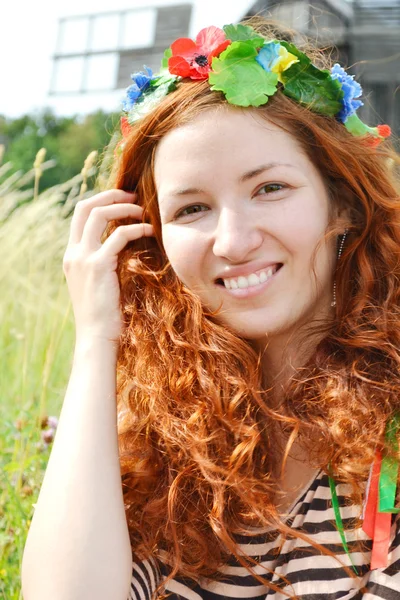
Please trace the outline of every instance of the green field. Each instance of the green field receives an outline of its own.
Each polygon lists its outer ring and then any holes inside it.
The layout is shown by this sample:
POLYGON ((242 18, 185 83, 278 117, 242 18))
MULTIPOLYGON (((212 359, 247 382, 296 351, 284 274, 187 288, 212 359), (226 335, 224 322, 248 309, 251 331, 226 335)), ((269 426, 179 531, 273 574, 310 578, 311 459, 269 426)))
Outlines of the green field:
MULTIPOLYGON (((51 162, 44 162, 28 173, 13 173, 11 164, 0 165, 0 286, 1 290, 0 311, 0 334, 1 354, 0 375, 1 409, 0 550, 0 600, 21 600, 20 571, 24 545, 50 452, 56 424, 51 421, 59 416, 71 368, 75 332, 72 310, 62 266, 63 255, 68 241, 70 220, 76 203, 80 198, 92 195, 93 191, 82 189, 82 173, 68 182, 40 192, 40 176, 42 171, 53 166, 51 162)), ((89 174, 93 176, 94 171, 92 167, 89 174)))

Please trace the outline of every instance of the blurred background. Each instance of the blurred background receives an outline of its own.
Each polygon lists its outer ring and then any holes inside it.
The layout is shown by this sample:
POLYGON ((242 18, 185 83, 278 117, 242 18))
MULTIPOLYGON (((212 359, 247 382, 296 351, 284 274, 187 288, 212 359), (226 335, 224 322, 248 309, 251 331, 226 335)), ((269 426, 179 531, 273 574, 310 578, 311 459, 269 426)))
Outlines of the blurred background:
POLYGON ((213 24, 220 26, 253 14, 266 14, 317 40, 320 45, 328 50, 337 48, 337 58, 363 85, 365 105, 359 112, 361 119, 373 125, 382 122, 390 124, 395 134, 400 134, 400 0, 206 0, 155 0, 154 4, 141 0, 70 0, 66 3, 25 2, 9 3, 1 9, 2 18, 0 41, 1 56, 0 143, 4 145, 5 159, 11 161, 16 169, 25 169, 32 164, 36 152, 43 144, 47 149, 47 157, 58 161, 50 172, 43 175, 42 186, 55 184, 60 177, 69 177, 77 172, 86 154, 92 149, 100 150, 106 144, 115 125, 114 115, 120 111, 120 101, 130 81, 130 74, 147 66, 158 70, 163 51, 177 37, 194 37, 201 28, 213 24))

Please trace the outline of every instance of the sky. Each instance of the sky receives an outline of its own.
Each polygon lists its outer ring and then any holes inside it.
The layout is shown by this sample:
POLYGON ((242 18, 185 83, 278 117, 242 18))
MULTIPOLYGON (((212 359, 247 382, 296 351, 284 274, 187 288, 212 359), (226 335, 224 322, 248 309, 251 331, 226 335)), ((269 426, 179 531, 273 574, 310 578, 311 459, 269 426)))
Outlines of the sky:
MULTIPOLYGON (((69 0, 65 2, 42 0, 12 0, 3 3, 0 12, 0 113, 12 118, 28 112, 38 111, 45 106, 51 106, 54 101, 48 94, 52 69, 52 56, 56 47, 58 19, 63 16, 69 16, 129 8, 157 5, 181 4, 185 0, 155 0, 151 3, 144 0, 69 0)), ((221 26, 226 23, 237 21, 252 4, 253 0, 192 0, 193 8, 190 36, 194 37, 200 29, 211 24, 221 26)), ((63 102, 58 104, 57 111, 66 114, 71 111, 66 97, 63 102)), ((109 106, 104 106, 105 110, 113 109, 109 106)), ((86 107, 82 103, 83 113, 86 107)))

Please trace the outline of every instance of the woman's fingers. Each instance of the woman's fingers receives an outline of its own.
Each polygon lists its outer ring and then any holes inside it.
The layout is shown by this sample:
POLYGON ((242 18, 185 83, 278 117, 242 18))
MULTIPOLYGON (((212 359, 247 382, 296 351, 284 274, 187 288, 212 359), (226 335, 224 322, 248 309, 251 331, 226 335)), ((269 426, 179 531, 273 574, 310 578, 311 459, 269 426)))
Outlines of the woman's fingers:
POLYGON ((135 193, 127 192, 120 190, 113 189, 98 194, 86 200, 79 201, 76 206, 71 221, 68 245, 72 245, 77 244, 81 241, 84 229, 93 209, 99 207, 109 206, 115 204, 130 203, 134 207, 133 201, 134 202, 137 196, 135 193))

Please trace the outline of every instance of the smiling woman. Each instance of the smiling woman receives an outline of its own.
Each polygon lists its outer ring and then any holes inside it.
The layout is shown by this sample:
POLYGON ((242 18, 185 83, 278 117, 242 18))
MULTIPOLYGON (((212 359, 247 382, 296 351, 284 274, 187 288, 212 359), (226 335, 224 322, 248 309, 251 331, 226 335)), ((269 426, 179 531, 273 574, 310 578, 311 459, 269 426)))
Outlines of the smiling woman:
MULTIPOLYGON (((305 52, 260 20, 254 26, 238 25, 202 30, 196 40, 177 40, 165 53, 161 73, 135 74, 124 105, 123 138, 116 151, 113 190, 95 198, 85 234, 77 216, 70 241, 83 237, 78 256, 92 246, 96 251, 95 269, 82 282, 96 281, 102 271, 118 276, 120 297, 114 277, 93 288, 94 298, 113 298, 112 320, 107 309, 98 310, 95 332, 118 342, 117 373, 118 442, 125 512, 133 558, 130 599, 168 597, 174 599, 267 598, 395 600, 400 590, 400 531, 396 498, 400 396, 400 203, 397 174, 398 158, 387 139, 389 126, 368 127, 357 116, 362 88, 338 65, 331 67, 316 49, 305 52), (122 212, 102 212, 101 203, 129 202, 127 193, 134 193, 134 204, 122 212), (89 237, 103 230, 102 246, 89 237), (124 327, 116 327, 116 300, 124 327), (112 329, 99 327, 109 319, 112 329)), ((75 305, 80 339, 93 330, 94 307, 85 312, 78 293, 75 305)))
POLYGON ((356 117, 361 89, 337 64, 330 73, 313 65, 293 44, 270 42, 278 37, 264 29, 262 42, 253 29, 227 26, 224 32, 232 41, 209 65, 194 66, 193 77, 182 62, 170 59, 162 84, 176 87, 142 115, 151 93, 128 111, 129 128, 117 166, 116 187, 135 192, 156 235, 137 242, 120 254, 119 271, 123 306, 128 323, 119 360, 126 374, 121 380, 119 395, 130 393, 119 437, 134 562, 131 597, 154 593, 193 598, 206 597, 349 598, 364 592, 366 598, 394 598, 400 588, 394 565, 400 557, 398 524, 386 519, 387 548, 379 548, 368 520, 377 513, 370 500, 367 519, 361 520, 368 476, 377 451, 393 452, 384 441, 384 428, 399 408, 400 375, 399 336, 399 201, 393 176, 389 172, 390 145, 378 145, 389 132, 388 126, 368 127, 356 117), (293 79, 301 80, 300 66, 320 83, 298 98, 293 79), (133 454, 139 447, 149 454, 138 466, 133 454), (275 93, 267 89, 274 81, 279 83, 275 93), (251 69, 260 69, 250 82, 251 69))
POLYGON ((166 57, 168 67, 153 84, 171 86, 155 104, 151 88, 128 112, 127 131, 116 172, 116 187, 135 192, 156 235, 136 242, 121 254, 119 265, 123 306, 128 323, 119 360, 126 374, 121 380, 119 395, 130 393, 119 439, 134 563, 131 595, 172 593, 173 597, 286 597, 307 599, 348 598, 364 592, 368 598, 394 598, 400 586, 394 567, 400 556, 397 522, 385 520, 386 542, 379 546, 372 523, 382 518, 369 497, 367 518, 361 520, 368 476, 375 457, 395 450, 383 440, 386 426, 399 408, 399 199, 389 167, 397 159, 388 144, 378 146, 390 132, 388 126, 367 127, 356 115, 362 88, 336 64, 331 70, 320 70, 292 44, 277 41, 272 31, 263 28, 265 39, 249 27, 223 28, 231 42, 215 59, 186 71, 193 54, 172 59, 182 44, 172 45, 166 57), (149 453, 139 467, 133 454, 139 447, 149 453), (308 91, 300 82, 308 71, 308 91))

